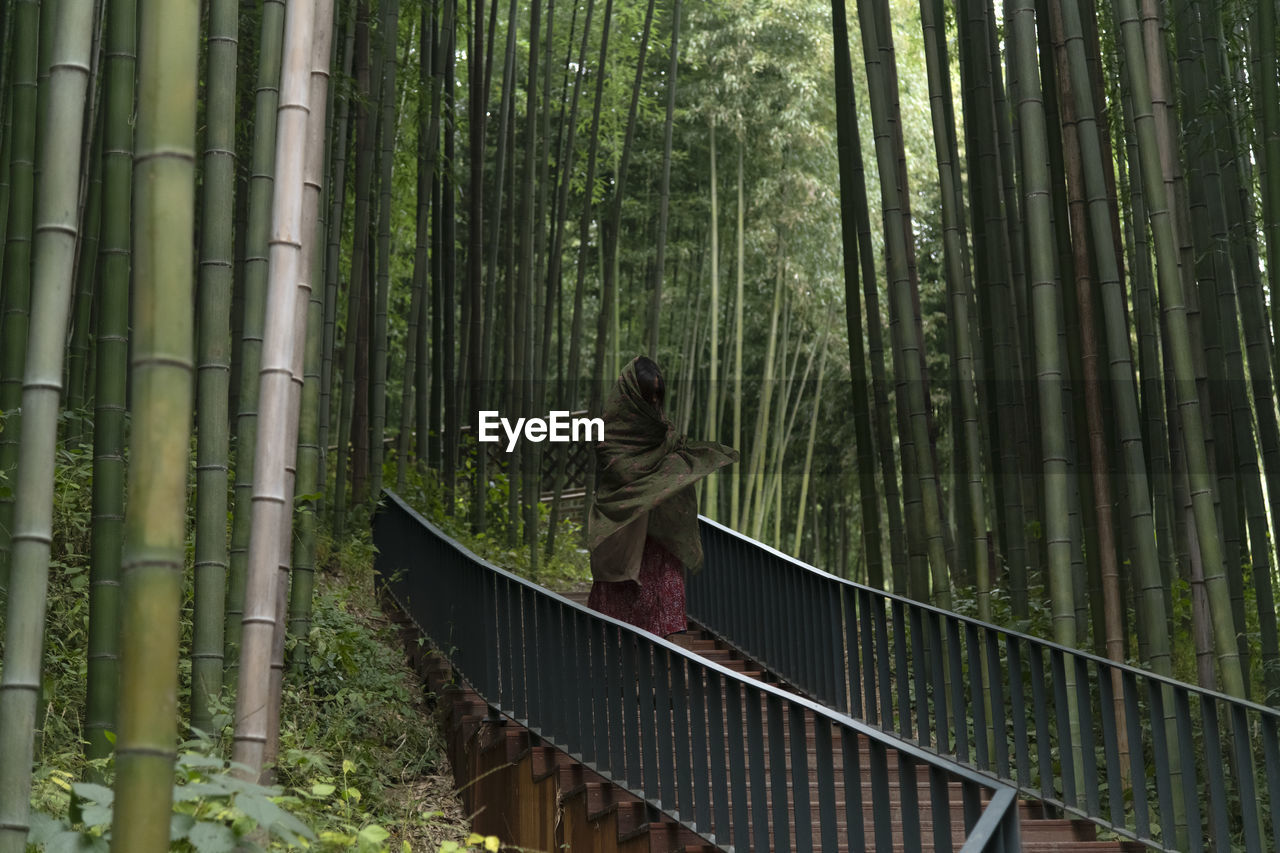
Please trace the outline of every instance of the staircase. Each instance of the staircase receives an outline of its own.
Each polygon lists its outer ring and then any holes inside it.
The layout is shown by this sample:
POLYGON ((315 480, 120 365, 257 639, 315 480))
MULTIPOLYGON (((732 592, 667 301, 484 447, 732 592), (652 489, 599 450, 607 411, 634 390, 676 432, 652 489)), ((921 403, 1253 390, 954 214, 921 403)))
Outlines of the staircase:
MULTIPOLYGON (((716 627, 729 646, 698 630, 673 644, 589 610, 475 556, 390 493, 373 520, 377 570, 403 616, 407 644, 450 723, 451 758, 477 829, 529 850, 654 851, 912 851, 1003 853, 1007 851, 1182 849, 1097 838, 1095 827, 1110 824, 1069 819, 1051 793, 1038 804, 1037 791, 969 765, 962 734, 954 755, 931 751, 928 728, 916 743, 911 725, 931 713, 953 712, 972 728, 982 755, 981 702, 940 702, 940 686, 907 693, 901 673, 919 680, 921 669, 895 666, 911 652, 944 648, 930 631, 938 616, 920 622, 904 602, 891 602, 882 617, 869 607, 845 608, 842 599, 816 596, 837 620, 808 619, 781 588, 766 596, 744 628, 760 626, 782 613, 778 666, 773 651, 743 655, 738 634, 716 627), (896 728, 842 710, 850 687, 855 701, 864 693, 896 728), (827 665, 843 656, 850 669, 860 660, 876 666, 840 680, 827 665), (425 637, 448 658, 422 651, 425 637), (908 631, 898 623, 905 613, 915 620, 908 631), (897 659, 880 654, 888 644, 897 659)), ((1034 744, 1048 744, 1043 684, 1032 670, 1034 744)), ((1019 711, 1014 734, 1025 740, 1032 704, 1019 697, 1016 680, 1008 705, 1019 711)), ((1025 764, 1024 740, 1018 740, 1017 768, 1025 764)), ((959 663, 933 655, 934 669, 959 663)), ((945 649, 962 649, 948 634, 945 649)), ((1061 759, 1070 779, 1070 752, 1061 759)), ((996 749, 995 761, 1011 759, 996 749)))
POLYGON ((594 853, 714 853, 719 849, 640 798, 614 784, 559 749, 543 744, 529 729, 504 716, 492 714, 486 700, 457 680, 447 658, 419 644, 420 632, 392 597, 383 595, 382 607, 399 630, 410 663, 435 698, 435 708, 447 735, 448 755, 466 812, 474 815, 473 830, 529 851, 590 851, 594 853))
MULTIPOLYGON (((915 783, 903 791, 900 766, 889 756, 890 798, 880 805, 880 817, 887 809, 889 820, 887 833, 879 819, 871 782, 861 773, 862 782, 854 792, 853 820, 862 819, 860 832, 870 849, 889 849, 882 844, 889 842, 895 852, 934 848, 935 825, 922 817, 917 806, 910 805, 912 800, 928 794, 935 783, 930 768, 918 764, 911 770, 915 783)), ((1096 828, 1090 821, 1061 817, 1054 808, 1025 798, 1018 803, 1022 850, 1031 853, 1063 853, 1093 851, 1097 853, 1127 853, 1146 849, 1134 841, 1098 840, 1096 828)), ((772 672, 719 639, 691 619, 689 631, 671 639, 677 645, 741 674, 786 689, 791 688, 772 672)), ((760 829, 752 850, 813 850, 812 838, 817 838, 822 817, 816 804, 810 804, 813 830, 809 839, 797 838, 793 830, 783 847, 769 839, 768 824, 775 805, 768 785, 761 794, 753 791, 748 804, 730 804, 730 814, 740 806, 746 812, 746 825, 760 829)), ((836 823, 840 837, 845 838, 850 815, 845 763, 836 760, 833 767, 836 796, 836 823)), ((964 803, 959 784, 947 784, 947 799, 951 805, 949 834, 957 851, 964 845, 964 803)), ((771 772, 767 734, 764 743, 735 757, 726 749, 723 767, 760 761, 766 779, 771 772)), ((805 763, 810 770, 810 789, 818 786, 816 721, 811 713, 806 716, 805 763)), ((781 739, 788 755, 793 751, 789 714, 786 705, 781 706, 781 739)), ((746 699, 738 699, 741 714, 756 713, 767 716, 768 709, 762 700, 758 709, 747 709, 746 699)), ((865 763, 874 746, 867 738, 858 738, 858 751, 865 763)), ((566 597, 586 607, 587 591, 573 590, 566 597)), ((794 795, 783 807, 794 815, 796 806, 794 795)), ((733 699, 723 692, 720 697, 726 708, 733 699)), ((845 853, 851 848, 843 842, 835 853, 845 853)))
POLYGON ((1007 785, 1052 810, 1048 816, 1085 818, 1109 838, 1128 839, 1151 851, 1280 851, 1280 711, 913 600, 829 574, 703 517, 700 524, 704 557, 702 571, 689 577, 685 596, 690 617, 744 655, 810 700, 1007 785))

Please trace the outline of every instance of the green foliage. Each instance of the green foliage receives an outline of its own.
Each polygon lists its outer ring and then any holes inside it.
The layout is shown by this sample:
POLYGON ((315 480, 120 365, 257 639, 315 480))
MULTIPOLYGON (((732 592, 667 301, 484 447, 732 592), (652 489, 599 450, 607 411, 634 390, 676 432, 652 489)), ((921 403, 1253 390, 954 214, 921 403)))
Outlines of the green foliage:
MULTIPOLYGON (((1049 641, 1053 641, 1052 626, 1052 613, 1043 584, 1032 584, 1029 588, 1029 615, 1027 620, 1021 621, 1014 618, 1011 594, 1008 583, 1001 583, 994 586, 991 592, 992 624, 1031 635, 1049 641)), ((979 619, 976 587, 956 587, 952 602, 953 611, 968 618, 979 619)))
POLYGON ((366 532, 337 542, 322 535, 317 553, 318 581, 311 629, 301 670, 289 677, 283 697, 278 781, 290 792, 283 803, 317 831, 320 849, 375 851, 398 849, 396 842, 458 835, 460 831, 442 810, 404 803, 404 793, 421 779, 438 777, 447 772, 440 731, 422 723, 428 716, 416 678, 405 666, 398 637, 377 608, 372 561, 373 549, 366 532))
MULTIPOLYGON (((209 741, 191 741, 184 745, 176 762, 170 837, 171 850, 199 853, 227 853, 236 849, 261 850, 259 829, 266 833, 268 847, 305 847, 317 838, 314 832, 280 804, 289 799, 279 786, 266 787, 239 779, 235 774, 240 768, 212 753, 209 741)), ((28 842, 48 851, 75 850, 107 850, 112 820, 113 791, 104 785, 72 781, 70 774, 57 774, 52 777, 54 784, 65 792, 65 816, 56 817, 34 812, 28 842)))
MULTIPOLYGON (((486 494, 487 531, 472 534, 469 522, 471 489, 457 488, 452 516, 445 513, 443 484, 435 471, 411 468, 401 497, 446 533, 485 559, 524 577, 531 577, 528 548, 519 546, 509 547, 507 540, 509 482, 505 474, 491 465, 488 472, 489 488, 486 494)), ((552 589, 564 589, 590 582, 589 554, 582 546, 582 526, 576 518, 562 518, 555 539, 555 550, 548 561, 543 559, 550 515, 550 504, 538 502, 539 559, 536 581, 552 589)), ((459 480, 464 483, 473 473, 473 457, 464 455, 459 480)), ((395 460, 386 462, 387 481, 393 483, 395 460)), ((517 519, 517 526, 523 528, 523 519, 517 519)), ((517 542, 523 542, 522 535, 517 535, 517 542)))
POLYGON ((288 683, 283 707, 290 724, 281 726, 282 778, 296 785, 337 784, 336 774, 342 773, 344 790, 354 784, 366 793, 376 794, 399 779, 430 770, 442 760, 442 750, 435 730, 414 724, 423 711, 414 693, 415 681, 405 667, 393 629, 373 611, 372 549, 368 542, 352 538, 333 551, 331 544, 319 557, 330 563, 362 555, 340 582, 322 582, 315 603, 314 616, 301 672, 288 683), (323 755, 337 745, 338 755, 323 755))
MULTIPOLYGON (((221 757, 229 751, 230 717, 224 705, 214 717, 220 728, 216 742, 207 737, 184 744, 178 756, 173 819, 174 849, 204 851, 306 847, 326 851, 357 850, 369 853, 398 849, 395 840, 459 836, 458 820, 437 808, 403 809, 395 790, 417 778, 441 776, 444 761, 438 728, 427 726, 413 676, 405 669, 392 628, 381 619, 373 598, 372 547, 366 539, 353 538, 338 544, 322 539, 320 565, 336 573, 321 579, 305 667, 284 688, 277 786, 267 787, 246 783, 232 775, 233 766, 221 757)), ((32 842, 47 850, 91 850, 105 844, 111 821, 109 788, 79 783, 89 765, 81 757, 79 712, 84 691, 69 689, 84 678, 86 605, 72 586, 86 569, 75 562, 56 579, 50 610, 54 626, 46 671, 44 741, 34 785, 32 842)), ((96 771, 110 782, 110 762, 93 762, 96 771)))
MULTIPOLYGON (((306 664, 285 684, 276 786, 264 787, 239 780, 223 756, 229 754, 231 716, 225 700, 215 710, 216 731, 179 746, 172 823, 173 849, 197 851, 306 848, 323 851, 429 849, 466 837, 466 822, 454 798, 438 728, 427 724, 419 682, 405 667, 397 636, 379 612, 374 592, 373 548, 366 533, 339 541, 321 536, 317 557, 317 591, 306 664)), ((85 761, 82 748, 87 656, 89 547, 92 519, 92 450, 60 445, 55 474, 54 528, 41 707, 37 731, 37 767, 33 776, 31 843, 44 850, 105 850, 111 823, 111 760, 85 761), (102 785, 79 782, 86 778, 99 779, 102 785)), ((185 704, 190 694, 189 657, 180 663, 179 701, 185 704)), ((190 643, 191 599, 187 599, 181 626, 185 645, 190 643)), ((0 611, 0 667, 3 660, 3 615, 0 611)))
MULTIPOLYGON (((52 527, 54 535, 49 568, 49 604, 46 619, 45 646, 40 708, 35 735, 37 750, 53 748, 55 754, 62 745, 79 744, 82 738, 80 709, 84 707, 87 666, 89 561, 88 557, 92 507, 92 450, 86 447, 59 445, 56 454, 52 527)), ((82 763, 76 751, 58 756, 48 769, 79 773, 82 763)), ((3 668, 5 614, 0 606, 0 672, 3 668)))

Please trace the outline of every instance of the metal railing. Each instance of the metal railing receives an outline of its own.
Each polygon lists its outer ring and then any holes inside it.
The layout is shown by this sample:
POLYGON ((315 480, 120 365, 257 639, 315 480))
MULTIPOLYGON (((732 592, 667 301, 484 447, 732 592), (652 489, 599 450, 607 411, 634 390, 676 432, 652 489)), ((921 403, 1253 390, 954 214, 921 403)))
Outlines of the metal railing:
POLYGON ((650 634, 594 612, 484 561, 450 538, 389 492, 374 518, 377 570, 404 611, 450 660, 456 672, 499 713, 506 716, 723 849, 768 851, 909 850, 1013 851, 1019 849, 1018 808, 1012 787, 816 703, 745 677, 650 634))
POLYGON ((1012 784, 1022 791, 1124 837, 1158 850, 1280 850, 1280 712, 943 610, 832 576, 703 517, 704 568, 690 579, 686 593, 690 616, 815 700, 1012 784))

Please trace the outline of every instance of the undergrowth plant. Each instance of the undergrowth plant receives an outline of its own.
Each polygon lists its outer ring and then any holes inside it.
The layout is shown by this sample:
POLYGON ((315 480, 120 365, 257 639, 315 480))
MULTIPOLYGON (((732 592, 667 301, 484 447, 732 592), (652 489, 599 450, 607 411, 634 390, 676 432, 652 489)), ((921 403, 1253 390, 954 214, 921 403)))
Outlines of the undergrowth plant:
MULTIPOLYGON (((489 839, 468 835, 468 823, 453 795, 440 732, 424 707, 422 687, 405 663, 396 635, 379 610, 374 592, 373 551, 366 523, 359 534, 336 541, 322 534, 317 555, 318 576, 311 629, 306 644, 290 643, 302 658, 287 677, 283 698, 280 753, 273 786, 245 783, 228 760, 232 720, 227 696, 216 703, 215 732, 196 732, 177 748, 170 849, 204 853, 260 849, 357 850, 362 852, 485 849, 489 839)), ((114 770, 111 760, 86 761, 83 754, 83 720, 87 666, 89 558, 92 515, 92 449, 68 441, 59 447, 55 483, 54 528, 41 702, 31 800, 33 809, 29 849, 52 851, 106 851, 109 841, 114 770)), ((184 652, 180 668, 179 711, 185 725, 190 688, 189 656, 184 652)), ((182 642, 190 648, 190 583, 182 620, 182 642)), ((0 607, 0 672, 3 666, 3 611, 0 607)))
MULTIPOLYGON (((582 544, 582 526, 575 518, 561 518, 555 540, 555 550, 549 559, 543 559, 550 515, 549 503, 538 503, 538 551, 540 556, 536 577, 531 572, 528 548, 524 546, 508 547, 506 536, 508 520, 508 480, 506 474, 491 468, 488 473, 490 487, 486 492, 486 531, 472 533, 470 527, 470 489, 456 488, 452 514, 446 514, 444 487, 435 470, 411 467, 406 478, 406 487, 399 495, 446 534, 488 561, 554 590, 564 590, 590 582, 589 554, 582 544)), ((386 464, 384 482, 394 482, 395 461, 393 457, 386 464)), ((460 481, 472 476, 473 464, 468 458, 462 465, 460 481)), ((517 539, 523 541, 522 533, 517 539)))

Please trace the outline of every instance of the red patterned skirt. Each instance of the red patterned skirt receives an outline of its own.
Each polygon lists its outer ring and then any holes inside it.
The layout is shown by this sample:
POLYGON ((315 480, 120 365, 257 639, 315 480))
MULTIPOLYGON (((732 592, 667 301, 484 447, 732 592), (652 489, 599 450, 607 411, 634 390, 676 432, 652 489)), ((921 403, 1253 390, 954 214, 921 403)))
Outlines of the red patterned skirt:
POLYGON ((685 589, 682 565, 679 560, 653 538, 647 537, 644 544, 638 582, 627 581, 613 582, 593 582, 588 601, 589 607, 608 616, 631 624, 662 637, 687 630, 685 589))

